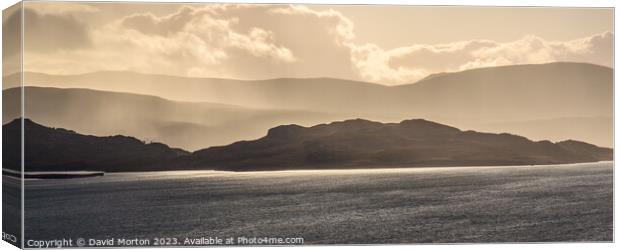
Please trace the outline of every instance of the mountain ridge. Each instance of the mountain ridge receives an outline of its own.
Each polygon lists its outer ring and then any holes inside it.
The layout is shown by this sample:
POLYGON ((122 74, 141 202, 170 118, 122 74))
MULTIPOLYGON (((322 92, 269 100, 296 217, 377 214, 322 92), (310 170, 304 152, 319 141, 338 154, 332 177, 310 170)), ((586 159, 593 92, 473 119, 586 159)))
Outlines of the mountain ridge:
POLYGON ((292 109, 325 112, 335 111, 348 112, 358 111, 362 108, 370 113, 386 113, 397 115, 402 119, 413 116, 428 115, 430 120, 437 120, 438 114, 444 114, 454 121, 463 112, 449 109, 457 104, 483 111, 478 113, 476 118, 492 121, 498 117, 505 119, 505 114, 494 111, 489 107, 497 106, 512 111, 512 116, 524 116, 518 120, 548 118, 555 113, 564 116, 580 116, 609 115, 611 108, 611 96, 609 92, 613 86, 613 70, 607 67, 584 63, 559 63, 515 65, 481 68, 449 73, 442 73, 413 83, 389 87, 385 85, 332 78, 281 78, 257 81, 249 80, 238 81, 229 79, 184 77, 151 75, 136 73, 121 72, 120 76, 114 75, 106 76, 104 71, 81 75, 56 76, 40 74, 51 78, 30 77, 26 73, 25 78, 26 84, 47 87, 62 86, 134 93, 158 96, 170 100, 197 102, 204 101, 253 107, 276 108, 286 107, 292 109), (562 108, 571 102, 576 102, 574 110, 562 108), (511 105, 501 103, 504 99, 515 102, 511 105), (582 103, 584 98, 591 99, 591 103, 582 103), (511 106, 522 106, 519 110, 511 106), (125 78, 123 74, 132 74, 125 78), (547 93, 556 93, 554 97, 547 93))
POLYGON ((357 168, 365 166, 378 167, 405 166, 409 167, 424 166, 465 166, 488 165, 530 165, 586 162, 612 159, 612 149, 599 147, 588 143, 572 141, 553 143, 549 141, 532 141, 522 136, 505 133, 498 134, 477 132, 469 130, 463 131, 457 128, 422 119, 405 120, 398 123, 382 123, 360 119, 356 119, 304 127, 292 124, 280 126, 270 129, 266 136, 252 141, 241 141, 225 146, 211 147, 193 152, 186 164, 198 167, 212 167, 219 170, 246 171, 263 170, 285 170, 347 168, 357 168))
POLYGON ((402 87, 428 81, 432 79, 437 77, 441 77, 449 75, 465 73, 470 73, 482 71, 486 71, 496 69, 524 68, 540 66, 568 65, 584 65, 589 67, 600 68, 606 70, 613 70, 614 68, 603 65, 596 64, 583 62, 575 62, 564 61, 560 62, 555 62, 532 64, 520 64, 506 65, 496 66, 482 67, 463 70, 457 71, 453 71, 439 72, 433 73, 417 81, 409 83, 394 85, 389 87, 402 87))
MULTIPOLYGON (((416 81, 399 84, 387 84, 363 80, 329 77, 282 77, 258 79, 245 79, 214 77, 198 77, 150 73, 146 73, 127 70, 105 70, 76 74, 52 74, 33 71, 25 71, 23 75, 37 75, 51 77, 72 77, 97 75, 110 73, 115 74, 124 74, 146 76, 156 76, 169 78, 188 79, 211 80, 219 80, 245 82, 262 82, 276 80, 336 80, 345 81, 353 83, 360 83, 376 85, 387 87, 400 87, 417 84, 439 76, 482 70, 507 68, 516 67, 523 67, 541 65, 553 65, 562 64, 569 65, 573 64, 578 65, 587 65, 612 70, 614 69, 608 66, 584 62, 576 62, 562 61, 560 62, 554 62, 534 64, 521 64, 494 66, 482 67, 456 71, 436 72, 428 75, 416 81)), ((3 77, 9 79, 18 78, 21 73, 14 73, 3 77)))

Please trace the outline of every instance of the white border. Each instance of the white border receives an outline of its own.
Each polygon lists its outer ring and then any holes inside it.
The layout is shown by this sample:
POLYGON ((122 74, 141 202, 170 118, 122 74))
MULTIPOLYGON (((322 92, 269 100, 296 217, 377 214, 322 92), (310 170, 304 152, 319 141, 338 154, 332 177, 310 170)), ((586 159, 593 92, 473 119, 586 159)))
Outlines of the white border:
MULTIPOLYGON (((617 1, 605 0, 590 1, 584 0, 510 0, 494 1, 472 0, 410 0, 406 1, 402 0, 351 0, 347 1, 343 0, 259 0, 245 0, 241 1, 227 0, 208 0, 202 1, 190 0, 186 1, 172 0, 148 0, 142 1, 130 0, 125 2, 225 2, 235 3, 239 2, 252 3, 280 3, 335 4, 384 4, 407 5, 464 5, 487 6, 543 6, 566 7, 611 7, 615 8, 619 5, 617 1)), ((301 246, 305 249, 371 249, 377 247, 395 249, 408 249, 412 248, 423 249, 494 249, 500 247, 507 250, 518 249, 565 249, 569 250, 596 249, 615 249, 617 243, 553 243, 549 244, 489 244, 421 245, 417 244, 409 245, 390 245, 368 246, 301 246)), ((14 4, 19 1, 0 1, 0 8, 4 9, 14 4)), ((619 231, 616 227, 618 218, 614 216, 614 239, 619 239, 619 231)), ((302 247, 261 247, 261 249, 299 249, 302 247)), ((0 241, 0 249, 16 248, 4 241, 0 241)), ((618 207, 618 192, 614 191, 614 214, 618 207)), ((614 101, 614 120, 617 115, 618 103, 614 101)), ((171 249, 175 250, 181 248, 138 248, 141 249, 171 249)), ((614 186, 619 180, 618 175, 614 174, 614 186)), ((242 249, 248 247, 228 247, 225 249, 242 249)), ((614 96, 618 96, 619 89, 614 87, 614 96)), ((619 125, 614 122, 614 131, 618 131, 619 125)), ((614 158, 618 159, 618 150, 614 150, 614 158)), ((614 24, 614 33, 618 35, 618 28, 614 24)), ((617 58, 618 51, 614 49, 614 58, 617 58)), ((618 138, 617 134, 614 137, 614 146, 618 138)), ((614 43, 615 49, 618 42, 615 38, 614 43)), ((76 0, 67 0, 63 2, 72 2, 76 0)), ((0 109, 2 99, 0 94, 0 109)))

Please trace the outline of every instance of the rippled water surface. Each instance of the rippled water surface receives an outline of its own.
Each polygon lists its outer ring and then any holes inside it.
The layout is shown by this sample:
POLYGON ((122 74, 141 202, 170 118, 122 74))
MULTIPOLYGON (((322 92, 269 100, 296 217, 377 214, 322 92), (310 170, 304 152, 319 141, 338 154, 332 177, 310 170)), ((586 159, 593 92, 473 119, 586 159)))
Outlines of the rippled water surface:
POLYGON ((27 180, 25 209, 26 239, 51 239, 67 237, 101 238, 112 237, 246 237, 303 237, 306 244, 319 243, 404 243, 429 242, 608 241, 612 241, 613 211, 612 200, 613 162, 547 166, 418 168, 406 169, 250 172, 180 171, 140 173, 111 173, 102 177, 59 180, 27 180))

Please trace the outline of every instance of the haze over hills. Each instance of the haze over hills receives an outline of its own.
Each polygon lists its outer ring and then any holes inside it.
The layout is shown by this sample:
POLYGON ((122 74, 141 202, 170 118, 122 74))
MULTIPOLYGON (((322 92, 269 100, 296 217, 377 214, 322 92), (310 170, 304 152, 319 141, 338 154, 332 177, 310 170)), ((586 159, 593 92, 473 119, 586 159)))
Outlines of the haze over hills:
MULTIPOLYGON (((307 79, 295 78, 287 78, 260 80, 241 80, 210 78, 197 78, 160 75, 153 75, 124 71, 102 71, 79 75, 52 75, 30 72, 25 73, 24 82, 29 86, 72 88, 83 88, 151 95, 177 101, 222 103, 253 107, 266 108, 308 110, 327 111, 350 111, 356 108, 355 104, 362 105, 364 97, 370 101, 375 98, 366 98, 380 95, 388 88, 382 85, 363 82, 328 78, 311 78, 307 79), (344 93, 355 98, 346 103, 341 102, 344 93)), ((18 75, 7 76, 7 82, 12 82, 18 75)))
POLYGON ((330 112, 354 112, 402 114, 420 113, 427 115, 453 117, 465 119, 474 118, 490 121, 514 121, 565 117, 610 116, 612 107, 613 70, 606 67, 582 63, 548 63, 550 64, 517 65, 475 69, 460 72, 439 74, 422 80, 416 83, 391 87, 369 83, 327 78, 297 79, 290 78, 249 81, 203 78, 193 78, 157 75, 148 75, 130 72, 98 72, 81 75, 55 76, 36 73, 25 73, 24 80, 26 85, 69 88, 84 88, 144 94, 180 101, 225 103, 251 107, 281 108, 330 112), (478 111, 465 114, 455 106, 478 111))
MULTIPOLYGON (((566 141, 554 144, 548 141, 533 142, 523 137, 509 134, 494 134, 465 131, 452 127, 420 119, 406 120, 399 123, 382 123, 359 119, 322 124, 307 128, 297 125, 283 125, 270 129, 265 137, 252 141, 240 141, 226 146, 212 147, 191 153, 158 143, 144 143, 134 138, 120 135, 105 137, 84 135, 60 128, 50 128, 26 119, 24 123, 26 171, 74 171, 78 170, 101 171, 136 171, 206 169, 241 171, 307 169, 378 168, 395 167, 503 165, 556 164, 612 160, 613 150, 577 141, 566 141)), ((17 119, 3 126, 3 168, 19 169, 21 153, 19 149, 21 120, 17 119)))
POLYGON ((56 102, 54 96, 86 95, 79 91, 65 90, 37 89, 38 94, 49 91, 45 98, 30 98, 32 110, 26 115, 45 123, 90 134, 107 135, 118 133, 132 135, 142 139, 161 141, 190 150, 213 145, 223 145, 241 139, 254 139, 264 135, 265 129, 280 124, 296 123, 307 126, 342 119, 361 118, 385 122, 395 122, 412 117, 420 117, 463 128, 489 132, 510 132, 538 140, 546 139, 556 141, 575 139, 603 146, 613 146, 613 70, 606 67, 581 63, 552 63, 546 64, 504 66, 433 75, 414 84, 391 87, 369 83, 326 78, 306 79, 280 79, 249 81, 203 78, 193 78, 157 75, 148 75, 130 72, 98 72, 81 75, 55 76, 36 73, 25 73, 26 85, 74 87, 145 94, 173 100, 204 102, 224 108, 205 108, 206 104, 178 106, 178 101, 158 99, 156 108, 149 108, 151 102, 141 97, 133 101, 120 101, 131 105, 114 105, 119 99, 108 99, 106 92, 94 92, 102 95, 96 103, 89 98, 71 98, 76 102, 56 102), (86 114, 85 110, 107 114, 120 113, 120 115, 84 118, 69 116, 76 113, 86 114), (221 124, 217 117, 224 116, 229 117, 230 109, 249 110, 236 112, 237 117, 221 124), (49 98, 54 104, 56 117, 47 114, 49 105, 40 102, 49 98), (126 128, 120 128, 114 117, 127 118, 126 128), (132 105, 142 106, 130 112, 122 110, 132 105), (202 143, 191 142, 195 138, 201 138, 202 143), (82 106, 91 108, 83 109, 80 104, 83 100, 88 103, 82 106), (63 90, 73 93, 60 95, 63 90))
MULTIPOLYGON (((122 134, 136 137, 142 140, 161 142, 188 150, 194 150, 215 145, 226 145, 242 139, 254 139, 264 136, 267 129, 280 124, 293 122, 308 125, 316 124, 327 120, 348 118, 346 116, 308 111, 259 109, 230 105, 202 102, 197 103, 172 101, 158 97, 134 94, 91 90, 87 89, 69 89, 30 87, 25 87, 25 116, 49 126, 72 129, 80 133, 102 136, 122 134)), ((20 92, 17 88, 4 90, 2 104, 6 107, 19 100, 20 92)), ((3 113, 3 121, 11 121, 21 116, 18 109, 6 109, 3 113)))
POLYGON ((597 117, 570 117, 543 119, 522 121, 508 122, 485 123, 472 125, 466 128, 480 131, 496 133, 509 132, 515 134, 523 135, 532 140, 543 140, 560 141, 572 139, 589 142, 600 146, 613 147, 613 117, 609 116, 601 116, 597 117))

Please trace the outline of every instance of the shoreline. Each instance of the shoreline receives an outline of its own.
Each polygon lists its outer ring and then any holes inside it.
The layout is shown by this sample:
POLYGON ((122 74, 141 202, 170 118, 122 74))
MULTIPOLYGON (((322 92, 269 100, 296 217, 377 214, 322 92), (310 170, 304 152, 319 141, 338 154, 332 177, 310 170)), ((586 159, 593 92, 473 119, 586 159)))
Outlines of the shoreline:
MULTIPOLYGON (((61 172, 57 171, 43 172, 37 171, 39 172, 23 172, 24 179, 63 179, 82 178, 97 177, 104 176, 105 172, 101 171, 71 171, 61 172)), ((22 172, 3 168, 1 173, 6 176, 17 178, 22 178, 22 172)))

